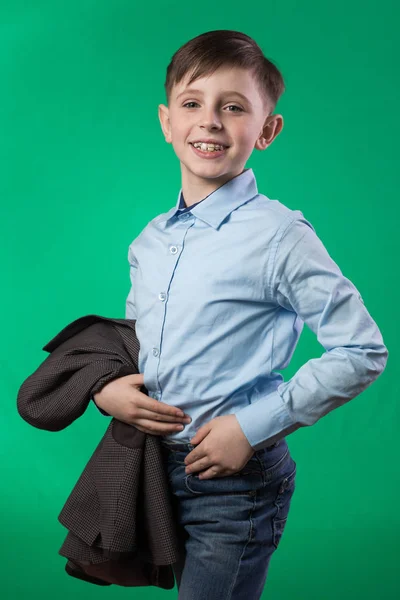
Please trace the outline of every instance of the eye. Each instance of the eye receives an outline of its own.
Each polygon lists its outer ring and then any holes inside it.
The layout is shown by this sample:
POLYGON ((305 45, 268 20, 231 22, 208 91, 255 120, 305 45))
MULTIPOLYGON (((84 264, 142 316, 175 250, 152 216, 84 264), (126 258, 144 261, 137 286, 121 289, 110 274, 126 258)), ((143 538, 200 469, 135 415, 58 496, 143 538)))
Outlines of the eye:
MULTIPOLYGON (((243 109, 242 108, 235 105, 229 105, 228 108, 236 108, 238 111, 243 112, 243 109)), ((235 111, 227 111, 230 112, 237 112, 235 111)))
MULTIPOLYGON (((234 111, 227 111, 230 112, 235 112, 240 111, 238 112, 243 112, 243 110, 242 108, 235 105, 230 105, 226 108, 234 108, 238 110, 234 111)), ((193 101, 191 101, 184 104, 183 107, 187 107, 189 105, 197 104, 197 105, 199 104, 193 101)))

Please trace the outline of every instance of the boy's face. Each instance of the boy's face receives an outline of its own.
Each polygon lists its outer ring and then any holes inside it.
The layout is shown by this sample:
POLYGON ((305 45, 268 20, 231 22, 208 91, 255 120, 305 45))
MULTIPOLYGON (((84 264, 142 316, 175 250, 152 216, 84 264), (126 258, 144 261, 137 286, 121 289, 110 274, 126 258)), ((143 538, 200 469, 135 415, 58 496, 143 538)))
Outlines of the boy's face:
POLYGON ((159 118, 166 141, 172 144, 175 152, 181 162, 182 186, 185 200, 192 203, 201 199, 234 177, 243 172, 245 165, 254 148, 262 151, 269 146, 282 129, 283 119, 281 115, 268 115, 269 109, 263 105, 263 100, 251 71, 235 67, 222 67, 210 75, 200 78, 187 87, 188 76, 171 90, 169 106, 159 105, 159 118), (222 152, 216 152, 214 157, 211 153, 202 154, 194 149, 192 142, 213 139, 228 147, 222 152))

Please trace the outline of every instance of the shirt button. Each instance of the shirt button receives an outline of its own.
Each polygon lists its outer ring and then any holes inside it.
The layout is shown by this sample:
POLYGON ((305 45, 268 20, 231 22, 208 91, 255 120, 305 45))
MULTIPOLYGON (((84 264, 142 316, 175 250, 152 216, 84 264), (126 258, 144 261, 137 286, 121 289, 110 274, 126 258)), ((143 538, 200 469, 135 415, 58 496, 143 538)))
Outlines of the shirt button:
POLYGON ((157 348, 153 348, 153 351, 152 352, 154 357, 158 357, 159 355, 159 350, 157 348))
POLYGON ((190 217, 189 213, 185 212, 187 213, 183 213, 180 217, 180 219, 184 221, 190 218, 190 217))
POLYGON ((166 299, 166 294, 164 293, 160 293, 158 297, 160 299, 158 300, 165 301, 166 299))
POLYGON ((175 246, 170 246, 170 250, 171 254, 176 254, 178 252, 178 248, 175 246))

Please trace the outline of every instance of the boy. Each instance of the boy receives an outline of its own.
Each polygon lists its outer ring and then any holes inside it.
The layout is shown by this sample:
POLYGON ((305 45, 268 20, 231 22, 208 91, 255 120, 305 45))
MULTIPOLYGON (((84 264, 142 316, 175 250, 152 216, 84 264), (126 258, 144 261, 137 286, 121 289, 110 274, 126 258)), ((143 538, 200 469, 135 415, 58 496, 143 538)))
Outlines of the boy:
POLYGON ((159 118, 166 143, 171 143, 180 162, 182 185, 176 206, 151 221, 129 247, 131 287, 127 300, 126 319, 136 319, 136 331, 140 344, 139 366, 141 375, 124 376, 106 385, 94 398, 99 408, 149 434, 162 436, 166 468, 184 543, 181 562, 175 568, 180 600, 256 600, 262 593, 271 556, 279 544, 287 519, 295 484, 296 464, 290 455, 285 436, 315 421, 364 391, 384 370, 388 354, 380 333, 354 285, 345 278, 302 213, 258 193, 253 171, 244 167, 254 148, 264 151, 282 130, 283 117, 272 113, 284 88, 282 76, 253 40, 243 33, 227 30, 208 32, 187 42, 174 55, 167 71, 166 89, 168 106, 159 105, 159 118), (305 321, 327 351, 320 358, 307 361, 287 383, 276 371, 288 365, 305 321), (139 392, 144 382, 149 395, 139 392))

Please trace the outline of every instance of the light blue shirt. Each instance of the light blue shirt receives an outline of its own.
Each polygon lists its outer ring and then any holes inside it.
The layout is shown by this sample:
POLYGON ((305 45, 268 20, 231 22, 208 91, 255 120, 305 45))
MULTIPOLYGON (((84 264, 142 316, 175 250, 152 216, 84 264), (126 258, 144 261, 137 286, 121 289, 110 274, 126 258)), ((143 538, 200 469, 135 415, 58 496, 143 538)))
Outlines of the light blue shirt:
POLYGON ((199 427, 216 417, 234 413, 248 441, 255 450, 268 446, 302 426, 310 426, 326 414, 357 396, 384 371, 388 354, 379 329, 367 310, 357 289, 332 259, 310 223, 299 210, 291 210, 278 201, 258 193, 253 169, 247 169, 186 211, 179 210, 183 203, 181 189, 175 207, 151 220, 129 247, 131 288, 126 303, 126 319, 136 319, 136 332, 140 344, 139 369, 150 396, 188 413, 193 421, 182 431, 167 435, 165 439, 189 442, 199 427), (286 383, 276 370, 283 370, 289 364, 305 322, 310 328, 326 351, 320 357, 309 360, 286 383))

